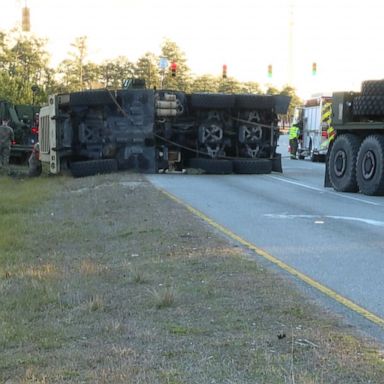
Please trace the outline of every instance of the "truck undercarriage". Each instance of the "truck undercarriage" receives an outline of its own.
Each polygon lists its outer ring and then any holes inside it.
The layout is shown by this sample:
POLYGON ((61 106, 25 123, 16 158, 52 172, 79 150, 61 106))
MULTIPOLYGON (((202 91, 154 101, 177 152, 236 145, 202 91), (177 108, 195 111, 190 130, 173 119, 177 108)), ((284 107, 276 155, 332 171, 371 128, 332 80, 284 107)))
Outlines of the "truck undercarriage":
POLYGON ((74 176, 84 176, 100 173, 130 169, 141 172, 152 173, 169 169, 180 170, 188 167, 198 168, 207 173, 268 173, 272 170, 281 171, 281 156, 276 153, 278 135, 278 114, 286 113, 291 97, 280 95, 251 95, 239 94, 187 93, 163 90, 159 91, 144 89, 124 89, 113 91, 105 89, 58 95, 49 97, 49 104, 41 109, 39 138, 40 146, 40 160, 49 163, 50 173, 59 173, 64 169, 69 169, 74 176))

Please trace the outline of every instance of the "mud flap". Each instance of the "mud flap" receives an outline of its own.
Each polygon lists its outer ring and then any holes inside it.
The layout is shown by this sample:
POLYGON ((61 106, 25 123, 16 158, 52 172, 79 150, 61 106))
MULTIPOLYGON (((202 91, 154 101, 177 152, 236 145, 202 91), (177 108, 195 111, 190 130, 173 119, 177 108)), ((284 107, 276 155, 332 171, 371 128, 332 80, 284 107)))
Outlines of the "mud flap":
POLYGON ((283 173, 282 167, 281 154, 277 153, 276 153, 274 158, 272 160, 272 171, 274 172, 283 173))
POLYGON ((328 188, 329 187, 333 187, 330 180, 329 175, 329 156, 332 146, 333 145, 330 145, 327 152, 325 159, 325 168, 324 183, 324 187, 328 188))

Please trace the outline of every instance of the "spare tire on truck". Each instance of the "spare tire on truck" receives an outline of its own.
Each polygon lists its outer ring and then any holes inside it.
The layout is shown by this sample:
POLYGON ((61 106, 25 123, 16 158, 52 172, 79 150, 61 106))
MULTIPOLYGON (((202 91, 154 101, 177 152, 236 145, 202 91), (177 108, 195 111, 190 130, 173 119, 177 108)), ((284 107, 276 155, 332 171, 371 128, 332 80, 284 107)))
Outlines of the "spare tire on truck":
POLYGON ((275 105, 275 101, 273 97, 269 95, 259 95, 245 94, 240 95, 236 95, 236 100, 235 104, 236 108, 253 110, 256 109, 272 109, 275 105))
POLYGON ((70 167, 71 174, 75 177, 83 177, 90 176, 98 174, 102 174, 116 172, 118 171, 118 167, 116 159, 102 159, 100 160, 91 160, 71 162, 70 167))
POLYGON ((233 159, 233 169, 235 173, 242 174, 268 174, 272 172, 272 161, 269 159, 257 159, 243 158, 233 159))
POLYGON ((361 95, 364 96, 371 96, 380 95, 384 96, 384 80, 367 80, 362 82, 361 91, 361 95))
POLYGON ((190 103, 192 108, 211 109, 223 109, 232 108, 235 103, 235 95, 224 94, 202 93, 192 93, 191 96, 190 103))
POLYGON ((356 96, 353 101, 353 114, 356 116, 384 116, 384 95, 374 95, 372 96, 356 96))
POLYGON ((233 172, 233 168, 232 161, 224 159, 218 159, 196 158, 191 158, 188 164, 190 168, 199 169, 203 170, 207 174, 230 174, 233 172))

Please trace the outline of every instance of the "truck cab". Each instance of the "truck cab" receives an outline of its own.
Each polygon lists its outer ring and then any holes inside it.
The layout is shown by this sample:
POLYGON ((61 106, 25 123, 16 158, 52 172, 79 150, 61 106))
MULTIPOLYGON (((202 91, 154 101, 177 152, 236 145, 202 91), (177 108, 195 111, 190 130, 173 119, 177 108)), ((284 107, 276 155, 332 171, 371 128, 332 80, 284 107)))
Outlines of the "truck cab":
POLYGON ((11 147, 11 158, 14 162, 16 160, 20 162, 26 161, 30 154, 32 153, 33 147, 38 141, 38 133, 39 121, 38 114, 40 107, 29 105, 15 105, 5 100, 0 101, 0 118, 9 120, 14 132, 15 139, 11 147))

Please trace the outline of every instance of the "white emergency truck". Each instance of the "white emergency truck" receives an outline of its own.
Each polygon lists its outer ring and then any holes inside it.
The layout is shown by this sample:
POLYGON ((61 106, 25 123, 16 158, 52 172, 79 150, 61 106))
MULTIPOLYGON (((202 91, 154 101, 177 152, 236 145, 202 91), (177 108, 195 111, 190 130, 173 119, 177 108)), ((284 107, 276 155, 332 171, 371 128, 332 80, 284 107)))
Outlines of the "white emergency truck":
POLYGON ((317 96, 306 101, 303 106, 298 107, 298 117, 300 121, 302 119, 303 127, 299 141, 298 155, 299 159, 303 159, 308 158, 312 161, 324 161, 328 148, 328 138, 327 131, 331 124, 332 104, 332 98, 328 96, 317 96))

